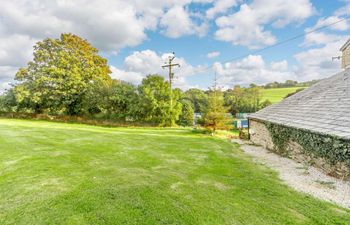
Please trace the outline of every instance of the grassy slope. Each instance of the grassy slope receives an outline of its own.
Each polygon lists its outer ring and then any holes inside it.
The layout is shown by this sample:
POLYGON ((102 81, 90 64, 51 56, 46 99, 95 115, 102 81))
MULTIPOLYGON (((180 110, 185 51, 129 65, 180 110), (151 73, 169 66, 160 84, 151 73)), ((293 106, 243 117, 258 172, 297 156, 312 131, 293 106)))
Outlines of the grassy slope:
POLYGON ((290 88, 281 88, 263 89, 262 92, 262 101, 268 100, 272 102, 272 103, 276 103, 279 102, 286 96, 290 93, 292 93, 296 91, 298 89, 302 87, 292 87, 290 88))
POLYGON ((180 224, 350 224, 350 212, 335 206, 298 193, 283 185, 278 179, 276 173, 261 165, 256 164, 239 150, 237 146, 226 141, 193 133, 189 130, 182 129, 152 129, 106 128, 83 125, 0 119, 0 224, 180 224))

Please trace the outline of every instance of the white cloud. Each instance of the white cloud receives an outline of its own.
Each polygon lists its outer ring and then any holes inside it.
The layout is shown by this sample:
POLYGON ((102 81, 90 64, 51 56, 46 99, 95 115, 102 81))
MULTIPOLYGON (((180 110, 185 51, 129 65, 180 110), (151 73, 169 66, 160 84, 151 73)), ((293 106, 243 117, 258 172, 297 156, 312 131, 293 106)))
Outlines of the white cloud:
MULTIPOLYGON (((304 30, 307 34, 304 39, 303 47, 312 47, 294 55, 294 57, 298 63, 298 68, 295 70, 301 80, 308 80, 324 78, 336 73, 340 71, 340 60, 332 60, 332 57, 341 56, 340 47, 348 40, 348 35, 344 35, 343 31, 348 31, 350 25, 348 20, 342 20, 345 13, 344 10, 349 6, 344 6, 332 15, 328 17, 318 19, 315 25, 304 30), (341 20, 342 21, 326 28, 322 32, 320 31, 311 33, 307 33, 319 28, 336 22, 341 20)), ((349 1, 348 5, 350 5, 349 1)), ((346 13, 350 14, 350 12, 346 13)))
POLYGON ((336 41, 337 41, 342 38, 341 36, 324 32, 312 32, 314 33, 310 33, 305 36, 304 43, 301 45, 304 46, 321 45, 336 41))
POLYGON ((296 72, 299 78, 304 81, 308 80, 324 78, 332 75, 340 71, 340 60, 332 60, 332 57, 340 55, 339 49, 345 42, 348 39, 342 35, 339 40, 330 42, 321 47, 313 48, 303 51, 299 53, 294 56, 298 63, 299 64, 296 72))
POLYGON ((161 72, 161 68, 163 61, 161 57, 155 52, 151 50, 145 50, 143 51, 137 51, 130 55, 125 58, 124 62, 124 66, 127 71, 132 71, 142 73, 146 74, 145 75, 149 74, 160 73, 161 72))
POLYGON ((220 52, 216 51, 212 51, 214 52, 210 52, 205 56, 208 58, 215 58, 219 56, 220 54, 220 52))
POLYGON ((227 12, 227 10, 237 5, 238 1, 236 0, 216 0, 214 3, 213 7, 209 8, 206 12, 206 16, 208 19, 212 19, 218 14, 227 12))
POLYGON ((167 36, 173 38, 177 38, 182 36, 187 35, 195 34, 199 36, 204 36, 207 32, 208 27, 206 23, 199 24, 199 25, 194 23, 192 19, 190 17, 190 13, 182 6, 174 6, 166 12, 163 16, 160 21, 160 25, 163 29, 164 27, 163 33, 167 36))
POLYGON ((45 1, 33 0, 14 0, 10 1, 1 1, 0 13, 1 17, 0 24, 0 37, 10 39, 10 35, 16 35, 31 40, 39 40, 48 37, 57 37, 64 32, 70 32, 81 36, 93 43, 96 47, 105 52, 116 52, 122 48, 135 46, 147 39, 147 30, 157 30, 159 23, 165 28, 165 34, 174 37, 193 34, 204 35, 207 30, 207 24, 203 23, 197 24, 186 6, 192 2, 191 0, 165 0, 160 2, 153 0, 138 1, 108 0, 49 0, 45 1))
POLYGON ((276 43, 276 39, 271 32, 265 29, 265 25, 270 24, 276 28, 280 28, 292 23, 300 23, 313 14, 314 10, 309 0, 296 0, 292 1, 276 0, 255 0, 250 4, 241 4, 239 11, 227 16, 223 16, 216 19, 216 25, 219 27, 215 34, 215 39, 230 42, 235 45, 243 45, 253 49, 258 48, 276 43))
POLYGON ((259 18, 257 18, 253 10, 246 4, 240 6, 240 11, 229 16, 225 16, 219 17, 216 21, 216 23, 219 28, 215 33, 215 39, 230 42, 235 45, 243 45, 253 49, 262 47, 262 46, 275 44, 276 38, 269 31, 265 31, 263 27, 259 25, 259 18))
POLYGON ((24 66, 32 56, 33 47, 36 41, 28 36, 24 35, 9 35, 6 37, 0 37, 0 66, 24 66))
MULTIPOLYGON (((166 0, 162 1, 150 0, 141 1, 137 0, 123 1, 125 0, 48 0, 44 1, 36 0, 16 0, 6 1, 2 0, 0 10, 0 66, 10 66, 23 67, 31 58, 34 43, 47 37, 57 38, 62 33, 73 33, 85 38, 105 54, 117 53, 121 48, 137 46, 147 39, 147 31, 156 31, 159 27, 162 19, 162 26, 165 30, 164 34, 174 37, 180 37, 183 35, 197 35, 201 36, 206 34, 208 26, 203 20, 190 11, 187 6, 192 3, 200 4, 213 2, 209 0, 166 0)), ((3 75, 0 74, 0 80, 3 75)))
POLYGON ((54 1, 31 1, 15 0, 3 2, 0 11, 2 18, 0 25, 3 34, 14 34, 27 35, 32 38, 42 39, 48 36, 52 36, 56 37, 63 32, 71 32, 82 36, 92 42, 100 49, 108 51, 115 51, 122 47, 129 46, 134 46, 146 39, 145 30, 147 26, 141 21, 138 18, 137 12, 133 6, 123 1, 109 1, 105 0, 99 1, 90 1, 86 0, 68 1, 64 0, 54 1))
POLYGON ((121 70, 114 66, 111 66, 111 70, 112 72, 111 77, 114 79, 122 80, 128 82, 136 84, 140 83, 144 76, 143 74, 138 72, 121 70))
POLYGON ((350 24, 348 20, 341 17, 335 16, 329 16, 331 17, 322 18, 318 19, 318 20, 315 26, 311 28, 307 28, 306 30, 307 32, 312 30, 316 29, 332 24, 332 25, 328 27, 329 29, 341 31, 345 31, 349 29, 350 28, 350 24), (339 21, 341 22, 338 22, 339 21))
POLYGON ((14 82, 13 79, 14 76, 17 71, 17 67, 7 66, 0 66, 0 93, 1 93, 6 89, 10 87, 10 84, 14 82))
POLYGON ((277 71, 287 71, 288 69, 288 62, 285 60, 277 62, 271 62, 271 69, 277 71))
POLYGON ((239 85, 246 86, 251 83, 260 84, 265 84, 269 82, 279 81, 280 82, 284 81, 288 79, 296 79, 296 74, 288 69, 288 64, 285 60, 277 62, 273 62, 269 64, 264 61, 261 55, 250 55, 246 57, 239 61, 222 64, 220 63, 215 63, 214 68, 219 76, 219 82, 221 87, 228 88, 232 87, 235 85, 239 85))
POLYGON ((345 5, 342 7, 336 10, 335 13, 336 16, 345 16, 350 15, 350 1, 348 0, 349 1, 345 1, 345 5))
MULTIPOLYGON (((216 18, 215 23, 218 29, 215 33, 216 39, 251 48, 259 48, 276 43, 277 39, 270 31, 270 26, 274 28, 280 28, 290 24, 300 24, 315 12, 310 0, 295 0, 291 1, 277 0, 255 0, 249 1, 237 7, 241 0, 146 0, 142 1, 136 0, 125 1, 121 0, 48 0, 44 1, 36 0, 12 0, 10 1, 1 1, 0 14, 0 90, 10 83, 18 67, 25 66, 32 56, 32 47, 36 41, 49 37, 58 37, 61 32, 72 32, 85 38, 105 53, 117 53, 121 48, 136 46, 148 39, 147 32, 160 30, 166 36, 176 38, 188 35, 202 36, 206 34, 211 20, 216 18), (193 3, 210 5, 199 9, 188 5, 193 3)), ((237 62, 223 64, 217 63, 216 67, 229 83, 236 82, 247 85, 251 82, 264 83, 277 80, 282 81, 286 79, 306 79, 330 75, 339 68, 339 61, 330 62, 330 57, 339 55, 338 49, 344 42, 345 37, 334 32, 347 31, 350 27, 349 22, 343 22, 332 26, 333 33, 325 32, 315 32, 306 36, 304 43, 301 47, 313 47, 295 55, 298 65, 290 66, 286 60, 268 63, 260 56, 250 56, 237 62)), ((112 65, 113 77, 135 83, 139 83, 143 77, 150 73, 158 73, 167 77, 167 70, 160 69, 169 54, 162 54, 149 50, 137 51, 125 58, 123 66, 118 68, 112 65)), ((175 58, 182 66, 174 70, 176 75, 175 84, 179 87, 188 88, 187 78, 201 68, 192 66, 182 58, 175 58)), ((336 11, 332 16, 320 18, 314 26, 305 30, 320 27, 342 18, 350 14, 350 2, 348 0, 344 6, 336 11)), ((212 52, 207 54, 208 59, 219 56, 220 52, 212 52)))
POLYGON ((259 55, 250 55, 238 61, 223 64, 219 63, 215 63, 214 68, 219 76, 220 85, 228 89, 236 84, 246 86, 251 83, 264 84, 275 81, 279 82, 283 82, 288 79, 300 81, 308 81, 316 79, 322 79, 333 75, 340 71, 341 71, 340 62, 339 60, 332 60, 332 57, 340 55, 339 48, 346 42, 347 38, 346 36, 339 36, 338 39, 329 42, 300 52, 294 55, 297 63, 291 67, 288 64, 286 60, 268 63, 259 55))

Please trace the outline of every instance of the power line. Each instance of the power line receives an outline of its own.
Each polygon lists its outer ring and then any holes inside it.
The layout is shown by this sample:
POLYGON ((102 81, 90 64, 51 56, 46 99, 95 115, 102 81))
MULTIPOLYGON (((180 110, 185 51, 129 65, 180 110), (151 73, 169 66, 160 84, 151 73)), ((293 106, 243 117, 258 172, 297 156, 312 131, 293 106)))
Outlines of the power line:
MULTIPOLYGON (((284 40, 275 44, 250 52, 246 54, 241 55, 226 61, 220 63, 226 63, 234 61, 248 56, 254 54, 259 53, 261 52, 277 46, 279 46, 297 39, 308 35, 317 31, 322 30, 328 27, 330 27, 336 24, 349 19, 350 18, 344 18, 339 20, 320 27, 314 29, 309 31, 292 37, 284 40)), ((195 73, 193 73, 189 75, 194 75, 200 73, 204 73, 202 72, 208 71, 212 69, 214 65, 212 65, 207 67, 194 72, 195 73)))

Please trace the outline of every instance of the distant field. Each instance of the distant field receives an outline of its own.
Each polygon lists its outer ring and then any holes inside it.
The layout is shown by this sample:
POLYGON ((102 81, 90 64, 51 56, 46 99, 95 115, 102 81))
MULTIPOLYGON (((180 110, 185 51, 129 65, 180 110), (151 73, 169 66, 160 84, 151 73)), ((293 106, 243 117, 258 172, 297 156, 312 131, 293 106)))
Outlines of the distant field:
MULTIPOLYGON (((273 103, 276 103, 281 101, 286 96, 290 93, 292 93, 296 91, 297 89, 302 88, 302 87, 290 87, 292 88, 279 88, 267 89, 263 89, 263 94, 262 101, 268 100, 273 103)), ((303 87, 304 88, 306 88, 307 87, 303 87)))
POLYGON ((192 132, 190 129, 133 128, 110 128, 94 126, 35 121, 0 119, 0 225, 13 224, 33 225, 48 224, 108 224, 252 224, 256 225, 303 224, 350 224, 350 211, 297 192, 282 183, 275 172, 262 165, 256 163, 242 152, 237 145, 224 140, 192 132))

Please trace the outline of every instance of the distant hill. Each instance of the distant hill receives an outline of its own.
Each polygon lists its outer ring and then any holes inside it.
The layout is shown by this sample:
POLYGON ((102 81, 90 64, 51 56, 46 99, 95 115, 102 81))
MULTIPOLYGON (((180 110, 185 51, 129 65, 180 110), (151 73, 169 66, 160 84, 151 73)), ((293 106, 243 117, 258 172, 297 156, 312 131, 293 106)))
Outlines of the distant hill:
POLYGON ((262 101, 268 100, 272 103, 276 103, 281 101, 282 100, 289 94, 296 92, 298 89, 303 88, 308 88, 306 87, 288 87, 286 88, 276 88, 262 89, 262 101))
MULTIPOLYGON (((284 82, 272 82, 265 85, 263 85, 259 86, 263 88, 262 93, 262 101, 268 100, 272 103, 276 103, 279 102, 285 98, 286 96, 296 92, 296 91, 300 89, 304 89, 313 85, 319 81, 320 80, 314 80, 305 82, 301 82, 290 80, 288 80, 284 82)), ((251 84, 252 87, 255 84, 251 84)))

